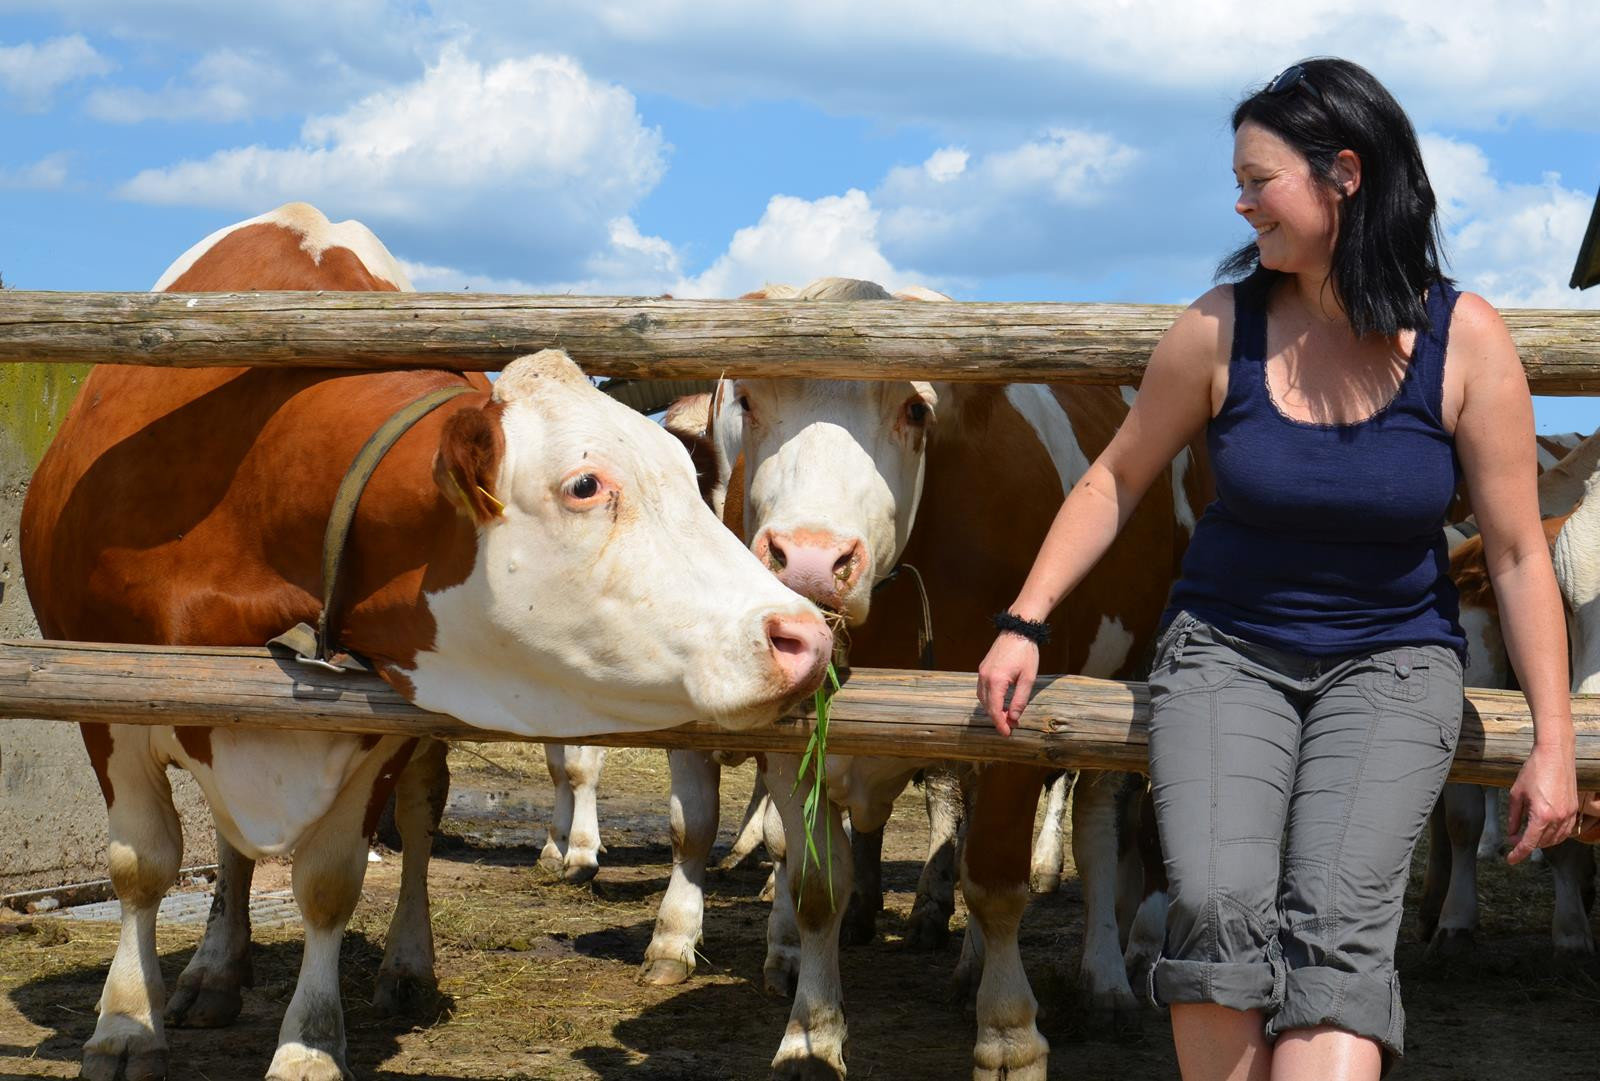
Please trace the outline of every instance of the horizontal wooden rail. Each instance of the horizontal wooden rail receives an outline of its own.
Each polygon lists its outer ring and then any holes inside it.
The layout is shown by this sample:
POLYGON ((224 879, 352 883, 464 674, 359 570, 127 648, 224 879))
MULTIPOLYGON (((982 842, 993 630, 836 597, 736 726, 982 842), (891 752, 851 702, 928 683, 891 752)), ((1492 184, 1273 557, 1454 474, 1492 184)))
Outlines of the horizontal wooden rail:
MULTIPOLYGON (((446 716, 418 710, 375 676, 329 674, 261 649, 161 649, 150 647, 54 642, 0 642, 0 717, 143 724, 295 729, 406 735, 489 741, 521 738, 478 729, 446 716)), ((854 669, 831 704, 829 746, 831 753, 1143 770, 1146 764, 1147 693, 1143 685, 1072 677, 1045 677, 1014 736, 1002 739, 976 710, 973 674, 854 669)), ((1519 693, 1472 689, 1468 696, 1466 716, 1452 779, 1508 787, 1531 745, 1532 726, 1525 700, 1519 693)), ((767 729, 729 732, 707 724, 570 741, 626 746, 800 753, 807 740, 811 721, 801 713, 767 729)), ((1574 697, 1579 782, 1600 788, 1600 696, 1574 697)))
MULTIPOLYGON (((0 294, 0 362, 125 363, 192 367, 291 364, 334 368, 427 367, 497 370, 517 356, 547 347, 564 347, 590 374, 641 378, 708 379, 724 375, 1136 384, 1152 349, 1180 309, 1170 306, 1112 304, 732 301, 467 294, 319 293, 59 293, 8 291, 0 294)), ((1600 312, 1525 310, 1504 313, 1536 393, 1600 394, 1600 312)))

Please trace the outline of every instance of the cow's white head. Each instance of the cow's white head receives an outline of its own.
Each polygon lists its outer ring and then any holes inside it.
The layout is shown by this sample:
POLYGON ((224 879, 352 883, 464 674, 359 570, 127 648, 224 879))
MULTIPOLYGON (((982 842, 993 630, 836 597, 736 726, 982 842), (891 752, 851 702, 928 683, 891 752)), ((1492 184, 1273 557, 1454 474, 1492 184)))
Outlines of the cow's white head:
POLYGON ((449 417, 434 468, 438 485, 477 524, 475 561, 465 581, 426 598, 437 623, 435 649, 419 654, 411 678, 416 703, 485 727, 539 735, 579 736, 617 729, 666 727, 699 718, 738 728, 774 721, 783 707, 817 687, 831 650, 831 638, 816 608, 777 582, 715 518, 700 497, 690 460, 677 440, 652 421, 598 392, 564 353, 549 350, 508 365, 484 408, 463 410, 449 417))
MULTIPOLYGON (((922 488, 926 448, 939 402, 932 384, 916 381, 777 380, 742 379, 720 383, 713 400, 710 434, 723 471, 718 480, 725 484, 736 455, 743 454, 743 525, 752 550, 787 586, 856 624, 866 620, 873 586, 891 570, 909 538, 922 488)), ((873 282, 827 277, 798 290, 771 285, 750 298, 831 301, 894 299, 873 282)))

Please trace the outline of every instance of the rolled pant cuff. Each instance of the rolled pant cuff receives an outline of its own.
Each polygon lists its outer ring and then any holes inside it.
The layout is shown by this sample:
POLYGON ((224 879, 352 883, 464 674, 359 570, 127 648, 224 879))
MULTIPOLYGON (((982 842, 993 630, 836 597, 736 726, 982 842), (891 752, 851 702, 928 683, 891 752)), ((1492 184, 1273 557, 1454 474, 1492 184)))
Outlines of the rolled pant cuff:
POLYGON ((1292 1030, 1329 1026, 1375 1040, 1385 1053, 1385 1068, 1403 1054, 1404 1015, 1397 978, 1346 972, 1324 967, 1304 967, 1290 970, 1287 975, 1282 1006, 1268 1021, 1266 1031, 1269 1039, 1292 1030))
POLYGON ((1283 1002, 1285 976, 1280 962, 1273 960, 1246 962, 1215 962, 1161 958, 1151 967, 1150 988, 1153 1001, 1161 1005, 1204 1003, 1214 1004, 1238 1010, 1275 1010, 1283 1002))

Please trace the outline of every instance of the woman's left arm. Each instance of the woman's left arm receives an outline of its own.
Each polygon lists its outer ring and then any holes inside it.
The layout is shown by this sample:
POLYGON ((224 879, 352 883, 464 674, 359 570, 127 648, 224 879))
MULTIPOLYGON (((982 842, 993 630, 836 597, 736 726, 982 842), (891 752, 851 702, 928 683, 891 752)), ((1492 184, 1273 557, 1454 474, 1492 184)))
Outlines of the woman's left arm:
POLYGON ((1452 320, 1449 358, 1462 374, 1460 405, 1455 432, 1456 445, 1483 542, 1487 566, 1500 611, 1502 636, 1535 721, 1534 747, 1510 791, 1510 863, 1519 863, 1537 848, 1550 846, 1570 837, 1576 820, 1577 802, 1565 618, 1539 513, 1532 404, 1525 374, 1507 329, 1491 305, 1473 294, 1461 294, 1452 320))

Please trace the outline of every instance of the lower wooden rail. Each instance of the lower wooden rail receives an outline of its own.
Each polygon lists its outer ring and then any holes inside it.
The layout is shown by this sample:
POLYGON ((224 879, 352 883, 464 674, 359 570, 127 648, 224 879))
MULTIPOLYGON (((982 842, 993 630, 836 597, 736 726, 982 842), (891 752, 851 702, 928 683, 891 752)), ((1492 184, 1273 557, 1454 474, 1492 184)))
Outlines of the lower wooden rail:
MULTIPOLYGON (((478 729, 450 717, 417 709, 377 677, 327 673, 259 648, 171 648, 41 641, 0 641, 0 717, 154 725, 271 728, 406 735, 483 741, 529 739, 478 729)), ((828 746, 831 754, 1012 762, 1051 767, 1085 767, 1144 771, 1148 698, 1144 685, 1066 676, 1043 677, 1016 733, 1001 738, 977 709, 971 673, 853 669, 831 704, 828 746)), ((1470 689, 1452 780, 1509 787, 1532 743, 1532 720, 1521 693, 1470 689)), ((565 740, 614 746, 800 753, 812 726, 807 709, 764 729, 731 732, 703 722, 666 730, 565 740)), ((1579 784, 1600 789, 1600 695, 1573 698, 1579 784)))

